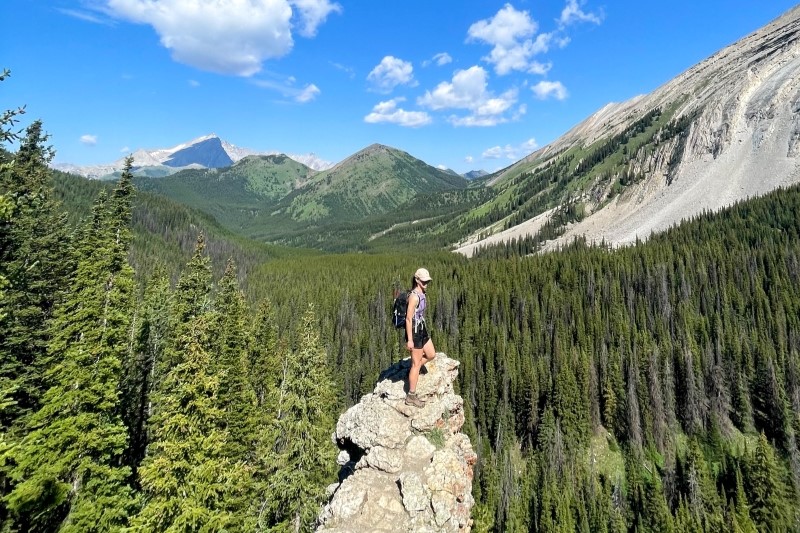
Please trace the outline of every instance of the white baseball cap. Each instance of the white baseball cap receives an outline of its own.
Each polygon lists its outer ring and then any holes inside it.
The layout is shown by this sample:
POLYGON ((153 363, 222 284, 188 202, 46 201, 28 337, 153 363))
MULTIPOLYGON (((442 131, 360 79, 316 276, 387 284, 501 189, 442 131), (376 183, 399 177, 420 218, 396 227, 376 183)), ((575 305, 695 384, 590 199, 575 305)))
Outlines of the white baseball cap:
POLYGON ((431 281, 432 279, 428 270, 424 268, 420 268, 415 272, 414 277, 417 279, 424 282, 431 281))

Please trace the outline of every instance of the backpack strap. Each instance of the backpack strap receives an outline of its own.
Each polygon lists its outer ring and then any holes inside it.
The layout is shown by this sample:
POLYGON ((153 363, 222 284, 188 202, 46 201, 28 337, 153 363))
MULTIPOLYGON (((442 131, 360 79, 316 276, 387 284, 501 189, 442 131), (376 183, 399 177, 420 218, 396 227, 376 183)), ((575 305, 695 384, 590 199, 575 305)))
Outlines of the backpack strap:
POLYGON ((412 319, 414 324, 413 331, 415 334, 418 327, 421 322, 424 322, 424 317, 418 321, 416 315, 416 310, 419 306, 423 295, 418 292, 416 288, 409 291, 416 295, 418 300, 414 310, 413 318, 412 319))

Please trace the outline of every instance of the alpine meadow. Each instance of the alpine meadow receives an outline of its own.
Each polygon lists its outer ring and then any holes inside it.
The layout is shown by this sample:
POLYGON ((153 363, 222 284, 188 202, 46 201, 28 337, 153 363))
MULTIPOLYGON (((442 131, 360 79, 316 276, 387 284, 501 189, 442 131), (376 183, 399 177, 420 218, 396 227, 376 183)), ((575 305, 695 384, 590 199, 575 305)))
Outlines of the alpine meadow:
MULTIPOLYGON (((393 300, 422 265, 431 273, 426 318, 437 351, 459 363, 454 392, 463 400, 463 429, 478 458, 470 466, 472 505, 468 526, 459 525, 439 508, 414 509, 402 470, 387 459, 378 467, 395 476, 396 502, 360 495, 346 512, 355 520, 372 503, 386 516, 430 512, 436 524, 418 531, 644 533, 800 531, 800 125, 800 7, 794 8, 646 95, 604 107, 547 145, 473 180, 377 141, 324 169, 286 154, 238 153, 215 135, 165 151, 133 151, 95 175, 53 164, 58 142, 48 133, 48 118, 29 120, 25 101, 3 105, 0 127, 0 533, 172 532, 307 532, 323 527, 321 516, 346 478, 380 462, 375 453, 349 463, 336 453, 337 419, 364 398, 387 399, 372 391, 410 353, 391 317, 393 300)), ((434 430, 413 430, 441 453, 454 409, 433 416, 434 430)), ((14 64, 0 74, 0 92, 18 81, 14 64)))

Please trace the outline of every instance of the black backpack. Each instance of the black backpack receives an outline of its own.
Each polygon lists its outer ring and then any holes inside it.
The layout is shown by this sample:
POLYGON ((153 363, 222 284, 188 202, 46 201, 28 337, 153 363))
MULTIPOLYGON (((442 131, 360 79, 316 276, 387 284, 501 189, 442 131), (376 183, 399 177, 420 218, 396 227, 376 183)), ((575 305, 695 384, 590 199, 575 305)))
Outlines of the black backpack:
POLYGON ((393 305, 392 318, 392 323, 394 327, 400 329, 405 327, 408 304, 408 298, 411 291, 401 291, 396 294, 393 305))

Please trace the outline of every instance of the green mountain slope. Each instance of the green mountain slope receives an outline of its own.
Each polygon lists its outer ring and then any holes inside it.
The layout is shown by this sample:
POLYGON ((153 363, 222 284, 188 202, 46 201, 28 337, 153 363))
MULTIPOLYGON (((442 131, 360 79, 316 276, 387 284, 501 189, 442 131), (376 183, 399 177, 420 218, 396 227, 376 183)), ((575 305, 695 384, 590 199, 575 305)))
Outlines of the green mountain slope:
POLYGON ((404 152, 383 145, 373 144, 334 167, 315 176, 310 183, 293 194, 284 210, 292 219, 300 221, 316 221, 331 219, 339 221, 359 219, 367 216, 385 213, 408 201, 417 194, 466 188, 468 182, 460 176, 434 168, 404 152))
POLYGON ((287 195, 297 187, 301 186, 317 172, 283 155, 246 157, 230 167, 222 169, 194 169, 184 170, 167 177, 152 179, 138 177, 134 180, 138 189, 162 195, 211 215, 225 226, 238 231, 249 226, 249 221, 287 195))
MULTIPOLYGON (((390 232, 388 246, 392 246, 392 237, 399 233, 386 231, 400 225, 434 220, 438 223, 486 200, 480 186, 452 173, 434 168, 402 151, 376 144, 364 149, 331 169, 318 173, 284 156, 249 157, 226 169, 210 170, 187 170, 159 179, 136 178, 135 183, 140 190, 166 196, 175 201, 208 214, 230 231, 262 241, 335 250, 364 250, 373 246, 369 242, 390 232)), ((378 247, 387 248, 387 238, 383 238, 378 247)))
MULTIPOLYGON (((285 248, 253 241, 235 233, 224 227, 211 216, 196 209, 191 208, 158 194, 136 190, 133 206, 133 244, 130 256, 138 275, 146 278, 155 266, 156 258, 171 272, 178 272, 190 257, 198 235, 202 232, 206 238, 206 248, 213 259, 216 269, 220 270, 228 258, 233 258, 241 270, 248 271, 268 259, 305 254, 303 250, 285 248)), ((110 189, 114 186, 110 182, 93 180, 57 171, 53 171, 54 192, 73 225, 90 215, 92 205, 101 189, 110 189)))

